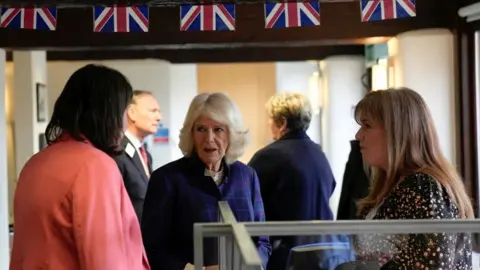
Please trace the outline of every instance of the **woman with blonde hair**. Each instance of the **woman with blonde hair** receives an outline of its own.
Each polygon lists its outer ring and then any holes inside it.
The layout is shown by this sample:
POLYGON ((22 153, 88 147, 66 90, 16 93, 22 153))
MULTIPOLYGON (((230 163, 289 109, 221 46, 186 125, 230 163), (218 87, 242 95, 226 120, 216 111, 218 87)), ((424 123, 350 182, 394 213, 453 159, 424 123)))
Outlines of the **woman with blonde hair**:
MULTIPOLYGON (((473 208, 462 181, 454 166, 445 158, 441 151, 438 138, 430 112, 423 98, 412 89, 403 88, 371 92, 356 105, 355 118, 361 126, 355 138, 360 141, 361 152, 364 160, 372 169, 372 185, 367 197, 359 202, 359 212, 365 219, 469 219, 474 218, 473 208)), ((471 269, 471 243, 470 236, 466 234, 441 234, 404 235, 393 237, 383 237, 372 235, 357 239, 359 255, 365 260, 376 260, 382 265, 382 269, 453 269, 458 270, 471 269)))
MULTIPOLYGON (((196 96, 191 103, 181 130, 179 146, 185 156, 154 171, 150 178, 144 204, 141 226, 146 251, 152 270, 192 270, 194 257, 193 232, 194 223, 209 222, 219 222, 218 201, 227 201, 238 222, 261 222, 265 220, 264 209, 257 175, 253 169, 237 160, 243 154, 248 142, 248 131, 244 129, 242 116, 236 104, 224 93, 203 93, 196 96)), ((219 270, 216 238, 205 238, 204 243, 204 270, 219 270)), ((269 238, 260 236, 253 239, 265 268, 271 251, 269 238)))

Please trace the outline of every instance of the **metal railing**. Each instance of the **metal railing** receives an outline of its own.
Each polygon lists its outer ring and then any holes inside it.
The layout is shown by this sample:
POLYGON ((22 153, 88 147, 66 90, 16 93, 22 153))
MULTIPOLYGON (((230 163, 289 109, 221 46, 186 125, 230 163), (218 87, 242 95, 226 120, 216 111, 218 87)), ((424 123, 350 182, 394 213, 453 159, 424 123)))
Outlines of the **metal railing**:
POLYGON ((203 238, 208 237, 219 237, 219 266, 221 270, 224 269, 235 270, 239 269, 254 270, 262 270, 261 260, 255 245, 243 224, 238 223, 234 215, 227 202, 219 202, 219 218, 221 223, 200 223, 194 224, 194 260, 195 270, 202 270, 203 262, 203 238), (205 227, 207 225, 220 225, 221 228, 210 229, 205 227))
POLYGON ((299 222, 237 222, 234 215, 227 202, 219 202, 220 222, 216 223, 194 223, 194 260, 195 270, 202 270, 203 262, 203 237, 219 237, 219 265, 221 270, 235 270, 239 269, 258 270, 262 269, 262 263, 256 247, 252 240, 252 236, 297 236, 348 234, 405 234, 438 233, 480 233, 480 219, 468 220, 367 220, 345 221, 321 221, 299 222))

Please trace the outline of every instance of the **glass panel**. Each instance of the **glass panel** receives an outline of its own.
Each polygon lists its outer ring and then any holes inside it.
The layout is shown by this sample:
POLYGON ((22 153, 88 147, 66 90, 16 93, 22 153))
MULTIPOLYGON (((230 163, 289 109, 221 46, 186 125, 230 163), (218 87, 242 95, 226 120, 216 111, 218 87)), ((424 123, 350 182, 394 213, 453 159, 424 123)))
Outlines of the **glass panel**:
MULTIPOLYGON (((288 270, 307 269, 329 270, 334 269, 344 270, 349 269, 389 269, 440 269, 463 270, 472 269, 471 235, 467 233, 433 233, 431 234, 374 234, 336 235, 331 238, 337 238, 338 242, 319 242, 294 247, 290 249, 286 246, 282 248, 282 244, 274 250, 273 257, 278 257, 274 254, 280 252, 286 257, 285 262, 288 270), (348 239, 346 242, 342 241, 348 239)), ((281 242, 289 242, 288 237, 282 237, 281 242)))
MULTIPOLYGON (((238 223, 231 219, 232 223, 221 223, 195 224, 194 236, 195 244, 195 263, 199 262, 204 255, 204 251, 199 244, 203 238, 224 236, 227 241, 221 242, 220 249, 226 250, 225 255, 228 261, 221 269, 235 270, 240 269, 261 269, 261 264, 252 237, 257 236, 269 236, 273 251, 269 259, 269 265, 274 264, 272 269, 303 270, 313 269, 318 270, 380 269, 442 269, 457 270, 478 269, 478 265, 472 263, 472 238, 480 234, 480 219, 474 220, 394 220, 283 222, 264 222, 238 223)), ((229 209, 228 205, 223 205, 222 217, 227 221, 229 209)), ((201 264, 196 264, 196 269, 201 270, 201 264)))

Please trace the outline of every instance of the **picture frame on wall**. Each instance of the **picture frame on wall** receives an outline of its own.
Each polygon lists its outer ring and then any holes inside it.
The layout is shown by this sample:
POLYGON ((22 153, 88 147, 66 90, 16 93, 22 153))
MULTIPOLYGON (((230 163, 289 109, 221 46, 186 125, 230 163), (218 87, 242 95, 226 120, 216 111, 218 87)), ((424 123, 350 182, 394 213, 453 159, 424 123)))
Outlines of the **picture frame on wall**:
POLYGON ((48 111, 48 94, 47 90, 46 85, 41 83, 37 83, 36 86, 36 95, 37 115, 37 122, 45 122, 47 121, 48 111))

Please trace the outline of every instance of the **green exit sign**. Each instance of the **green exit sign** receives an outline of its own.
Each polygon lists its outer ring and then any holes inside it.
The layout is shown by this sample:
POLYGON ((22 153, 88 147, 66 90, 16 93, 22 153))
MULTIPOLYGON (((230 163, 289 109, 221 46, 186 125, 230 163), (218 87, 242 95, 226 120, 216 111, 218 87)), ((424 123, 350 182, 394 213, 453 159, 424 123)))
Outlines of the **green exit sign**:
POLYGON ((381 43, 377 44, 373 44, 365 45, 365 55, 367 66, 371 66, 377 63, 378 59, 383 59, 388 58, 388 47, 387 43, 381 43))

